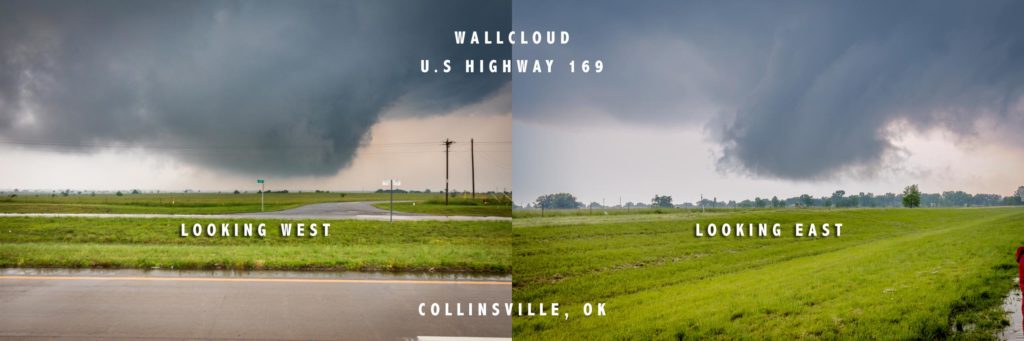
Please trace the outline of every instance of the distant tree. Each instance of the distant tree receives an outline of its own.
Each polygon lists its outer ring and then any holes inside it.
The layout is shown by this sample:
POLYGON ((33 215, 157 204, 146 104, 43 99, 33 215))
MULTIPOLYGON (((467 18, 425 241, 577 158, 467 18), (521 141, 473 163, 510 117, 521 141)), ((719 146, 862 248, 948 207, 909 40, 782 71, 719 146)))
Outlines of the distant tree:
POLYGON ((131 192, 131 194, 135 195, 136 194, 141 194, 141 192, 137 189, 133 189, 131 192))
POLYGON ((240 194, 240 191, 238 190, 234 190, 234 191, 233 193, 237 195, 238 194, 240 194))
POLYGON ((986 194, 980 193, 974 195, 971 205, 978 206, 992 206, 999 205, 1002 199, 1001 195, 993 194, 986 194))
POLYGON ((799 197, 800 202, 802 203, 804 207, 811 207, 813 204, 813 200, 814 200, 811 196, 807 194, 804 194, 799 197))
POLYGON ((776 208, 780 207, 780 201, 777 196, 773 196, 771 200, 771 207, 776 208))
POLYGON ((535 202, 536 207, 547 209, 575 209, 583 206, 583 204, 577 201, 576 197, 568 193, 557 193, 553 194, 543 195, 537 198, 535 202))
POLYGON ((973 200, 972 195, 962 191, 947 191, 942 193, 942 203, 948 206, 960 207, 964 206, 968 206, 973 200))
POLYGON ((599 203, 595 202, 591 202, 588 206, 590 208, 602 208, 602 205, 599 203))
POLYGON ((1011 196, 1003 198, 1003 204, 1013 206, 1018 205, 1022 205, 1022 201, 1021 197, 1015 196, 1011 196))
POLYGON ((116 194, 116 196, 123 196, 123 193, 121 191, 117 191, 116 194))
POLYGON ((905 187, 903 192, 903 196, 902 201, 904 207, 912 208, 919 207, 921 202, 921 194, 916 184, 905 187))
POLYGON ((673 207, 672 200, 673 200, 671 196, 666 196, 656 195, 652 200, 652 206, 657 207, 669 208, 673 207))
POLYGON ((877 203, 876 203, 874 194, 869 192, 865 194, 865 193, 862 192, 858 201, 858 206, 864 206, 873 207, 877 206, 877 203))

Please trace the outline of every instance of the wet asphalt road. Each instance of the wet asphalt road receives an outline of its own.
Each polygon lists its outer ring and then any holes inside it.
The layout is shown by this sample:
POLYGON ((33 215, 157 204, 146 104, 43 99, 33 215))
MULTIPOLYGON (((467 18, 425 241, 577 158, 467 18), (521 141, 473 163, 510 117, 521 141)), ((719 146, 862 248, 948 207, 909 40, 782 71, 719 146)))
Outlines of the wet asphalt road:
POLYGON ((138 275, 66 276, 0 274, 0 338, 50 339, 232 339, 297 340, 408 340, 422 336, 511 337, 511 319, 503 316, 443 317, 419 316, 420 302, 511 302, 511 284, 507 281, 460 279, 410 279, 370 277, 366 279, 282 277, 271 278, 208 276, 191 277, 138 275))

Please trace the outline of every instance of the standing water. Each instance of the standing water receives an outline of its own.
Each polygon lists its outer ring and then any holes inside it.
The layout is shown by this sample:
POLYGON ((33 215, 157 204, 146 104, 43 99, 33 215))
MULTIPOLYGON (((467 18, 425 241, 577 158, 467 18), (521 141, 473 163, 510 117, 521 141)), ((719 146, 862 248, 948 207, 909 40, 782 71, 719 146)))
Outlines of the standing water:
POLYGON ((1000 336, 1000 340, 1024 340, 1024 326, 1022 326, 1022 293, 1018 288, 1014 288, 1005 299, 1003 303, 1003 309, 1007 312, 1010 325, 1005 328, 1000 336))

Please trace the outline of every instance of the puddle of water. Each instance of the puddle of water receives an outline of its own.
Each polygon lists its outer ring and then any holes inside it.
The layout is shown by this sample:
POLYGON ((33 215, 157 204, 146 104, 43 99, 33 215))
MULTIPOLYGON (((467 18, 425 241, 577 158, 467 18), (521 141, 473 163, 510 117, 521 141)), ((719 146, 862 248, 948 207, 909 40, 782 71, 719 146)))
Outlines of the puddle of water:
POLYGON ((326 272, 304 271, 251 271, 229 270, 177 270, 155 269, 142 270, 138 269, 60 269, 38 268, 0 268, 0 276, 132 276, 169 277, 199 277, 244 278, 292 278, 315 279, 375 279, 398 280, 462 280, 485 281, 511 281, 510 277, 481 274, 449 273, 403 273, 381 272, 326 272))
POLYGON ((1002 306, 1010 322, 1009 326, 1005 328, 1000 336, 1000 340, 1024 340, 1024 326, 1022 326, 1022 293, 1018 288, 1014 288, 1005 299, 1002 306))

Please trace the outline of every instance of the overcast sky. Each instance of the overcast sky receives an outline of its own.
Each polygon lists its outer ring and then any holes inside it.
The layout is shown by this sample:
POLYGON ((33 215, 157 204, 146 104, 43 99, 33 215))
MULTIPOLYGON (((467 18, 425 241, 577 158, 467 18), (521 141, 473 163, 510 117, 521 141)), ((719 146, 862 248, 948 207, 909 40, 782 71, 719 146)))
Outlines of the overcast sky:
POLYGON ((467 189, 468 139, 486 142, 478 147, 478 188, 510 188, 511 85, 509 76, 424 75, 419 72, 420 58, 508 58, 511 47, 456 46, 451 38, 453 29, 500 30, 511 26, 511 4, 507 1, 446 1, 444 7, 417 1, 366 1, 237 2, 233 1, 0 1, 0 158, 0 188, 221 190, 251 187, 259 177, 280 188, 331 189, 376 189, 382 178, 400 178, 409 189, 443 188, 444 163, 442 139, 456 139, 453 161, 456 188, 467 189))
POLYGON ((517 75, 513 77, 514 185, 521 205, 549 192, 571 192, 588 202, 648 201, 656 194, 674 195, 676 203, 697 201, 700 195, 728 200, 770 196, 827 195, 838 189, 856 192, 897 192, 910 183, 918 183, 925 192, 960 190, 1007 195, 1024 182, 1024 24, 1024 3, 1012 1, 963 2, 931 1, 770 1, 730 1, 548 2, 530 0, 513 3, 513 27, 567 30, 573 35, 569 46, 515 47, 515 58, 603 59, 606 70, 601 74, 517 75))
POLYGON ((765 196, 826 195, 834 191, 885 193, 917 182, 926 193, 947 190, 1008 194, 1024 180, 1024 41, 1024 3, 1008 1, 976 3, 932 1, 768 2, 676 1, 621 2, 463 1, 443 5, 396 0, 295 2, 162 1, 112 2, 3 1, 0 10, 0 188, 226 190, 253 186, 254 178, 267 178, 274 188, 374 190, 382 178, 397 177, 411 189, 442 188, 444 160, 440 140, 456 139, 452 160, 453 187, 468 188, 467 141, 478 139, 478 188, 515 188, 517 202, 524 203, 546 193, 568 191, 587 201, 649 201, 654 194, 672 194, 678 202, 696 201, 701 194, 726 200, 765 196), (599 75, 566 74, 564 67, 544 75, 420 75, 418 59, 509 58, 602 59, 606 70, 599 75), (568 30, 573 38, 568 46, 455 46, 450 33, 456 29, 507 30, 510 26, 520 30, 568 30))

